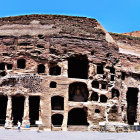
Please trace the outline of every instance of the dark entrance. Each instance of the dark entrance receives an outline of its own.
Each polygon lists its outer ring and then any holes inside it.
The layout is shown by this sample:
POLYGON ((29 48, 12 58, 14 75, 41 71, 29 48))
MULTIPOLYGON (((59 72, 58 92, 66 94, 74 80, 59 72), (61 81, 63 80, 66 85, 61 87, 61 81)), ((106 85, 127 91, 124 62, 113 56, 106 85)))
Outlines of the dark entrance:
POLYGON ((120 95, 119 91, 118 90, 113 88, 112 91, 112 98, 117 97, 117 99, 120 95))
POLYGON ((93 92, 91 96, 91 101, 98 101, 98 97, 99 98, 97 93, 95 92, 93 92))
POLYGON ((45 66, 43 64, 39 64, 37 70, 38 74, 43 73, 45 73, 45 66))
POLYGON ((4 125, 5 124, 6 116, 7 104, 7 100, 8 100, 7 96, 1 95, 0 98, 0 125, 4 125))
POLYGON ((52 115, 52 119, 51 117, 52 121, 52 124, 56 127, 61 127, 63 120, 63 115, 59 114, 56 114, 52 115))
POLYGON ((127 95, 126 94, 127 102, 127 114, 128 124, 133 125, 134 122, 136 122, 137 108, 138 96, 137 98, 138 94, 138 89, 136 88, 128 88, 127 95))
POLYGON ((0 70, 5 70, 5 63, 0 63, 0 70))
POLYGON ((64 110, 64 98, 59 96, 55 96, 51 98, 51 104, 52 110, 64 110))
POLYGON ((82 102, 84 102, 88 100, 88 97, 89 93, 87 87, 88 86, 84 83, 80 82, 76 82, 69 85, 69 101, 82 102))
POLYGON ((49 70, 49 74, 52 75, 60 75, 61 73, 61 68, 55 64, 52 64, 49 70))
POLYGON ((24 59, 20 59, 18 60, 17 61, 17 68, 24 69, 26 66, 26 60, 24 59))
POLYGON ((114 105, 110 110, 109 112, 108 119, 110 121, 117 121, 118 119, 118 108, 114 105))
POLYGON ((68 77, 71 78, 76 78, 87 79, 88 77, 88 60, 86 56, 75 56, 77 57, 72 57, 68 59, 68 77))
POLYGON ((97 67, 97 74, 104 74, 104 68, 102 64, 98 64, 97 67))
POLYGON ((97 81, 93 81, 92 83, 92 87, 95 88, 99 88, 99 82, 97 81))
POLYGON ((17 96, 13 96, 12 99, 12 110, 13 124, 16 125, 17 125, 18 120, 19 121, 22 122, 23 115, 24 111, 24 105, 25 97, 20 95, 15 95, 17 96))
POLYGON ((105 95, 101 95, 100 98, 100 102, 105 103, 107 102, 107 97, 105 95))
POLYGON ((29 99, 29 111, 30 125, 35 125, 35 121, 38 120, 39 120, 39 113, 40 101, 40 97, 38 96, 30 96, 29 99))
POLYGON ((75 108, 75 109, 70 110, 68 114, 68 125, 88 125, 87 120, 87 113, 86 109, 82 108, 83 109, 79 108, 75 108))

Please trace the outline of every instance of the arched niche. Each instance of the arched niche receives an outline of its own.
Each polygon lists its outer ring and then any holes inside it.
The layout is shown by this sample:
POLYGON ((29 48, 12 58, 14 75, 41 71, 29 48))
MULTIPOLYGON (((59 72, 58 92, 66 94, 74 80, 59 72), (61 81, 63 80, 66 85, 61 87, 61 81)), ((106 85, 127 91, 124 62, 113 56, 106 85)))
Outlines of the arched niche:
POLYGON ((86 55, 78 55, 68 58, 68 77, 70 78, 74 78, 87 79, 88 77, 88 70, 89 64, 88 59, 86 55))
POLYGON ((51 63, 50 66, 49 71, 49 75, 55 75, 53 76, 61 75, 61 67, 60 67, 55 63, 51 63))
POLYGON ((54 110, 64 110, 64 98, 60 96, 53 96, 51 99, 51 109, 54 110))
POLYGON ((107 99, 106 95, 101 95, 100 98, 100 102, 105 103, 106 103, 108 98, 107 99))
POLYGON ((98 101, 99 96, 98 95, 96 92, 93 92, 91 96, 91 101, 98 101))
POLYGON ((38 74, 43 73, 45 73, 45 68, 44 64, 39 64, 37 68, 37 72, 38 74))
POLYGON ((117 97, 118 99, 120 95, 119 90, 118 90, 114 88, 113 88, 111 92, 112 92, 112 98, 117 97))
POLYGON ((84 83, 80 82, 76 82, 69 85, 69 101, 82 102, 86 102, 88 100, 89 92, 87 88, 87 85, 84 83))
POLYGON ((21 69, 25 69, 26 67, 26 60, 24 59, 18 59, 17 62, 17 68, 21 69))
POLYGON ((86 108, 73 108, 75 109, 71 109, 68 114, 68 125, 88 125, 87 118, 87 112, 86 108))
POLYGON ((63 122, 63 115, 61 114, 56 114, 52 115, 51 119, 53 126, 57 127, 61 127, 61 126, 63 122))
POLYGON ((92 81, 92 86, 93 88, 97 88, 98 90, 99 86, 99 82, 97 80, 93 80, 95 81, 92 81))
POLYGON ((57 83, 55 81, 51 81, 50 84, 50 88, 56 88, 57 87, 57 83))
POLYGON ((118 119, 118 110, 117 106, 113 105, 115 106, 111 107, 110 112, 109 110, 108 120, 111 121, 117 121, 118 119))

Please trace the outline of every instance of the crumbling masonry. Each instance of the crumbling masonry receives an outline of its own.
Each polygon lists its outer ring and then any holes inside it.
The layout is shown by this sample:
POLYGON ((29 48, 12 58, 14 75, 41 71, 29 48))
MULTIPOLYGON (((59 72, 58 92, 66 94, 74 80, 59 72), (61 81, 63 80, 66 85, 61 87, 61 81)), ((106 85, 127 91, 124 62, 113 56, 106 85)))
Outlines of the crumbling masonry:
POLYGON ((129 36, 114 34, 110 34, 104 30, 102 26, 94 19, 79 17, 52 15, 29 15, 27 16, 21 16, 0 18, 0 124, 7 128, 11 128, 17 124, 17 120, 21 122, 23 128, 30 124, 31 128, 36 125, 35 121, 39 120, 42 121, 42 128, 49 130, 60 130, 64 131, 69 130, 99 130, 99 122, 105 122, 106 124, 128 124, 132 125, 136 122, 140 123, 140 53, 139 48, 140 42, 138 39, 127 37, 129 36))

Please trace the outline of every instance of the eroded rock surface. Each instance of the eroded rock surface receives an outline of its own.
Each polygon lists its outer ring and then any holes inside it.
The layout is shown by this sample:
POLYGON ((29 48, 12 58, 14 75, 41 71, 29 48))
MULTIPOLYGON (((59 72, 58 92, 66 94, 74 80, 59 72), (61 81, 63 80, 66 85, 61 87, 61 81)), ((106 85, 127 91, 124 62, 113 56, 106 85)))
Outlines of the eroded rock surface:
POLYGON ((79 17, 52 15, 26 15, 28 16, 23 16, 0 18, 0 100, 0 123, 7 127, 11 127, 17 124, 17 121, 21 121, 23 127, 29 125, 34 126, 36 120, 42 121, 42 126, 49 130, 99 130, 99 122, 116 123, 116 122, 132 124, 135 122, 140 120, 139 101, 140 97, 139 92, 139 83, 140 63, 139 52, 133 53, 122 53, 120 49, 123 47, 133 48, 129 42, 125 43, 126 39, 118 39, 117 37, 106 32, 100 24, 94 19, 79 17))

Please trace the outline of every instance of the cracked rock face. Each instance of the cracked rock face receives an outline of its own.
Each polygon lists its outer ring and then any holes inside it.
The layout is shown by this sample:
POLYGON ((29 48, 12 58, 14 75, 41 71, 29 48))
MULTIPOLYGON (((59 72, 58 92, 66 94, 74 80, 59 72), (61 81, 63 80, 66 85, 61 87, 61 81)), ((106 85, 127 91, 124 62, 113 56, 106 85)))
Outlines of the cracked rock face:
POLYGON ((135 122, 139 122, 139 72, 140 74, 139 56, 134 53, 127 53, 126 48, 131 49, 131 44, 123 42, 127 39, 118 38, 114 35, 110 34, 104 30, 102 26, 94 19, 78 17, 51 15, 28 15, 23 16, 0 18, 0 123, 7 127, 11 127, 17 124, 18 120, 22 123, 22 127, 26 127, 27 125, 34 126, 37 120, 42 121, 42 128, 47 129, 54 130, 99 130, 99 122, 115 123, 117 122, 131 124, 135 122), (125 48, 123 51, 120 49, 125 48))

